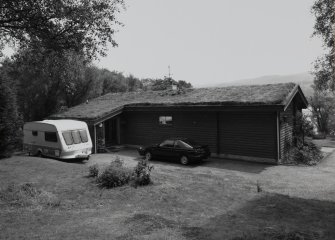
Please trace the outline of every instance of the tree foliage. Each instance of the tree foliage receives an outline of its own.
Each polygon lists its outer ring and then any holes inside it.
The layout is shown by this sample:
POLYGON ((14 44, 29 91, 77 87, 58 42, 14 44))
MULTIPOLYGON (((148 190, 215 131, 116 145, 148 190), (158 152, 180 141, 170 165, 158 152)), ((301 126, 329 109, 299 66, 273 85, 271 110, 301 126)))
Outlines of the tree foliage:
POLYGON ((326 92, 320 92, 316 91, 313 96, 310 100, 310 104, 312 108, 312 115, 315 122, 317 126, 319 132, 326 134, 327 134, 331 131, 330 126, 330 121, 334 115, 335 113, 335 99, 333 96, 326 92))
POLYGON ((293 134, 298 145, 300 141, 302 145, 303 144, 305 143, 305 137, 310 136, 313 134, 313 125, 311 121, 308 117, 308 116, 299 111, 296 113, 295 120, 295 125, 293 130, 293 134))
POLYGON ((121 72, 113 71, 112 72, 106 69, 102 69, 104 70, 101 70, 100 80, 102 84, 102 95, 112 92, 112 93, 119 92, 135 91, 139 90, 143 88, 143 85, 141 81, 137 78, 132 75, 126 76, 122 73, 121 72))
POLYGON ((1 42, 16 42, 22 45, 27 45, 36 44, 46 49, 57 51, 69 50, 83 53, 89 58, 96 57, 98 54, 105 55, 107 44, 110 43, 114 46, 116 45, 114 38, 115 28, 121 23, 116 20, 116 15, 124 5, 123 0, 0 0, 0 36, 1 42))
POLYGON ((193 87, 192 84, 187 82, 183 80, 176 81, 170 77, 166 77, 163 79, 143 79, 142 82, 145 90, 149 90, 158 91, 171 89, 172 85, 178 86, 176 87, 180 89, 187 88, 191 88, 193 87))
POLYGON ((314 27, 314 33, 312 34, 320 36, 323 40, 326 47, 331 48, 334 46, 333 26, 335 22, 335 14, 334 10, 335 6, 334 7, 335 1, 333 0, 316 0, 313 6, 312 7, 312 12, 314 13, 316 20, 314 27))
POLYGON ((317 59, 314 66, 314 72, 315 78, 314 85, 316 89, 322 91, 329 90, 335 93, 335 71, 334 60, 335 48, 334 44, 335 14, 335 0, 316 0, 312 8, 312 11, 315 16, 316 21, 314 27, 314 36, 320 36, 324 42, 324 46, 327 52, 324 56, 317 59))
POLYGON ((21 134, 20 128, 22 125, 21 118, 18 111, 16 103, 16 96, 15 87, 8 76, 7 73, 0 69, 0 158, 7 157, 11 155, 11 154, 20 142, 21 134))
POLYGON ((10 74, 11 79, 17 83, 18 89, 18 102, 25 121, 40 120, 58 111, 63 106, 70 107, 78 104, 82 102, 86 99, 92 82, 92 77, 87 72, 87 63, 82 55, 72 52, 58 52, 46 50, 42 48, 38 49, 25 48, 14 55, 11 61, 8 60, 4 62, 2 68, 7 70, 10 74))

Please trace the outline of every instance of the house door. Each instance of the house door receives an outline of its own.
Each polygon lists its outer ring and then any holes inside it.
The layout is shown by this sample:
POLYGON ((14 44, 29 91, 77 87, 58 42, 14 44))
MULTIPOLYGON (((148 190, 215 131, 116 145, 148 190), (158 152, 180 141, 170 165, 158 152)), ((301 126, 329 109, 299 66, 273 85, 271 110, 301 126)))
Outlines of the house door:
POLYGON ((111 146, 120 144, 120 140, 119 133, 120 132, 119 125, 119 119, 118 117, 107 120, 105 123, 105 134, 106 146, 111 146))

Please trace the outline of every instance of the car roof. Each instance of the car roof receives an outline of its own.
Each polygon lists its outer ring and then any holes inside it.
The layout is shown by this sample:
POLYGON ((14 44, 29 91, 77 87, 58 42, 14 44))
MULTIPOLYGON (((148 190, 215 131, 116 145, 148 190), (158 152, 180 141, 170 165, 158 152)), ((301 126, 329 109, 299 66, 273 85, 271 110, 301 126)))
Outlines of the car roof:
POLYGON ((182 140, 180 141, 192 140, 189 138, 184 138, 186 137, 182 138, 178 138, 174 137, 176 138, 168 138, 164 140, 169 140, 173 141, 182 140))

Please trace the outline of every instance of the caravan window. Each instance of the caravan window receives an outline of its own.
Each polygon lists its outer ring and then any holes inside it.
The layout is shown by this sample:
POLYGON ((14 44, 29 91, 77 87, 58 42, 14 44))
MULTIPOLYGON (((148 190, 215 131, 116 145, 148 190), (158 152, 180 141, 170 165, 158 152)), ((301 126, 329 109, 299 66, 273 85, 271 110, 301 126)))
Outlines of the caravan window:
POLYGON ((68 145, 72 145, 73 143, 73 139, 70 131, 66 131, 68 132, 63 132, 62 134, 66 144, 68 145))
POLYGON ((68 131, 62 132, 63 137, 67 145, 78 144, 80 143, 84 143, 88 142, 88 138, 86 130, 75 130, 73 131, 68 131))
POLYGON ((88 138, 86 130, 81 130, 79 131, 82 142, 84 143, 88 142, 88 138))
POLYGON ((81 143, 81 139, 80 136, 79 131, 72 131, 71 134, 72 132, 72 136, 74 144, 77 144, 81 143))
POLYGON ((38 136, 38 132, 36 131, 32 131, 32 135, 34 136, 38 136))
POLYGON ((57 136, 56 132, 45 132, 45 141, 52 142, 57 142, 57 136))

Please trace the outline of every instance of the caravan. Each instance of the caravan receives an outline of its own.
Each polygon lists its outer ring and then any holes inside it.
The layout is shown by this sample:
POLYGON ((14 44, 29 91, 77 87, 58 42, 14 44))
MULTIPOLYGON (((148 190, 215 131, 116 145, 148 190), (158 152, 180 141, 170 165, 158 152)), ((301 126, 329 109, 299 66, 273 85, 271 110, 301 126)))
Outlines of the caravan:
POLYGON ((79 158, 88 159, 92 151, 92 142, 89 133, 87 124, 85 122, 73 120, 45 120, 43 121, 29 122, 25 124, 23 129, 24 133, 24 138, 23 143, 24 151, 28 152, 31 155, 53 157, 63 159, 79 158))

